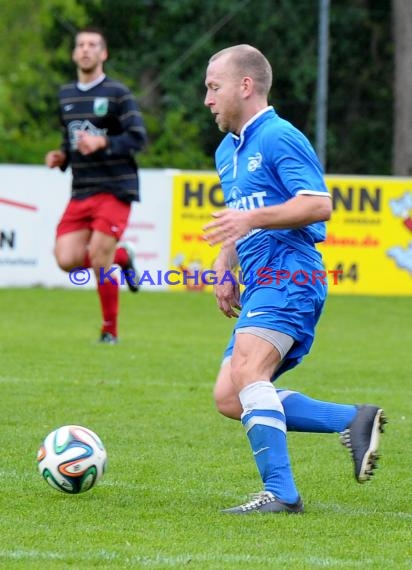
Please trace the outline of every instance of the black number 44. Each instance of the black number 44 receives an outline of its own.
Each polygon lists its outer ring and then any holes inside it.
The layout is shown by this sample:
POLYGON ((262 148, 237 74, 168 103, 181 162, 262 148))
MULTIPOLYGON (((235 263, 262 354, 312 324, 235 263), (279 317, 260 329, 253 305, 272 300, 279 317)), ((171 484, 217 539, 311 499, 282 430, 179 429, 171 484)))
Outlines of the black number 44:
POLYGON ((351 280, 357 282, 359 277, 358 270, 358 263, 353 263, 348 266, 343 263, 338 263, 335 268, 338 273, 338 281, 351 280))

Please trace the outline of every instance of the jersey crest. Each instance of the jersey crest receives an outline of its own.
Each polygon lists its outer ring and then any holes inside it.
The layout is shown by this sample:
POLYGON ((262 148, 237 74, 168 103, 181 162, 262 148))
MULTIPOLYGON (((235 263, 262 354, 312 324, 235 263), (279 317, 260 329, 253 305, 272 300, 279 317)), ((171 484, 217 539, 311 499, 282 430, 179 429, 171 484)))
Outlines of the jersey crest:
POLYGON ((104 97, 99 97, 94 100, 93 107, 93 111, 95 115, 100 116, 105 116, 108 112, 109 106, 109 102, 108 98, 104 97))
POLYGON ((255 155, 251 156, 248 157, 248 166, 247 168, 249 172, 253 172, 260 168, 262 164, 262 155, 260 152, 256 152, 255 155))

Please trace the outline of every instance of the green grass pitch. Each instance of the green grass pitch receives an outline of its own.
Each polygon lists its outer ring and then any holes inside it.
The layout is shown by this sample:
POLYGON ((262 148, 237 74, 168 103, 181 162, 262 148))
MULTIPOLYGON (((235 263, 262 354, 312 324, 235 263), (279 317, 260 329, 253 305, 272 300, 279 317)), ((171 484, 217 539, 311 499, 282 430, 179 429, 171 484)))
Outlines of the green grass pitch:
POLYGON ((233 323, 220 314, 210 293, 121 293, 120 342, 117 346, 98 345, 99 309, 95 291, 28 289, 4 289, 0 291, 1 320, 0 335, 0 569, 128 569, 132 568, 224 570, 315 569, 319 568, 354 569, 412 568, 411 532, 412 404, 411 390, 412 298, 330 296, 312 352, 298 368, 284 375, 277 384, 306 392, 314 397, 349 403, 375 403, 384 407, 389 420, 381 445, 382 458, 372 483, 356 484, 348 451, 340 445, 336 434, 289 434, 290 449, 296 480, 307 509, 303 516, 273 515, 232 516, 220 514, 220 508, 232 506, 262 487, 241 425, 218 415, 212 402, 212 387, 221 356, 233 323), (65 495, 50 488, 37 472, 36 453, 41 440, 50 430, 67 423, 82 424, 96 431, 104 441, 109 457, 108 472, 95 489, 78 496, 65 495))

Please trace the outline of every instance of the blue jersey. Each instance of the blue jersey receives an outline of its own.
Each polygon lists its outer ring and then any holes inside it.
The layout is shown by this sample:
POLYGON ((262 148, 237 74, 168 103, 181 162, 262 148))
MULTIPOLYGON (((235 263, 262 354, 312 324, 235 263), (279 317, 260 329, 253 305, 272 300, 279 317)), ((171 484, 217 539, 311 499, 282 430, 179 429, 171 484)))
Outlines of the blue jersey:
MULTIPOLYGON (((283 203, 292 198, 302 194, 329 196, 324 180, 324 174, 319 161, 311 145, 305 136, 289 122, 279 117, 271 106, 259 113, 243 127, 240 137, 232 134, 227 134, 216 151, 216 165, 224 195, 226 205, 231 208, 246 210, 283 203)), ((299 229, 255 229, 236 243, 242 270, 247 270, 243 263, 243 259, 248 257, 249 252, 259 248, 259 242, 268 231, 280 241, 300 250, 313 258, 320 257, 313 244, 324 240, 326 235, 324 222, 318 222, 299 229)))
MULTIPOLYGON (((325 222, 317 222, 298 229, 254 229, 236 243, 236 247, 245 285, 241 300, 242 309, 235 328, 254 327, 280 331, 291 336, 295 342, 275 376, 295 366, 309 351, 313 341, 315 327, 323 308, 327 290, 326 284, 321 276, 323 268, 322 257, 314 245, 326 238, 325 222)), ((301 194, 329 196, 324 180, 324 174, 318 158, 306 137, 292 125, 278 116, 272 107, 267 107, 251 119, 242 129, 240 136, 227 134, 216 151, 216 164, 227 207, 246 210, 281 204, 301 194)), ((230 356, 233 349, 233 336, 224 356, 230 356)))

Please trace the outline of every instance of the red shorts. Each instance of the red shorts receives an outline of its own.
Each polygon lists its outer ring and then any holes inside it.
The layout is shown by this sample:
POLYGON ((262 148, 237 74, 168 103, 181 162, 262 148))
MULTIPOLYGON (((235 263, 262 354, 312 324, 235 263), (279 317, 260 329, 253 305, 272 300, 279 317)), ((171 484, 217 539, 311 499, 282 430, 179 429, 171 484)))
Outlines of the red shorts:
POLYGON ((57 227, 56 234, 57 237, 69 233, 84 229, 95 230, 119 239, 125 230, 128 221, 131 205, 120 200, 111 194, 100 193, 83 199, 71 199, 68 204, 57 227))

